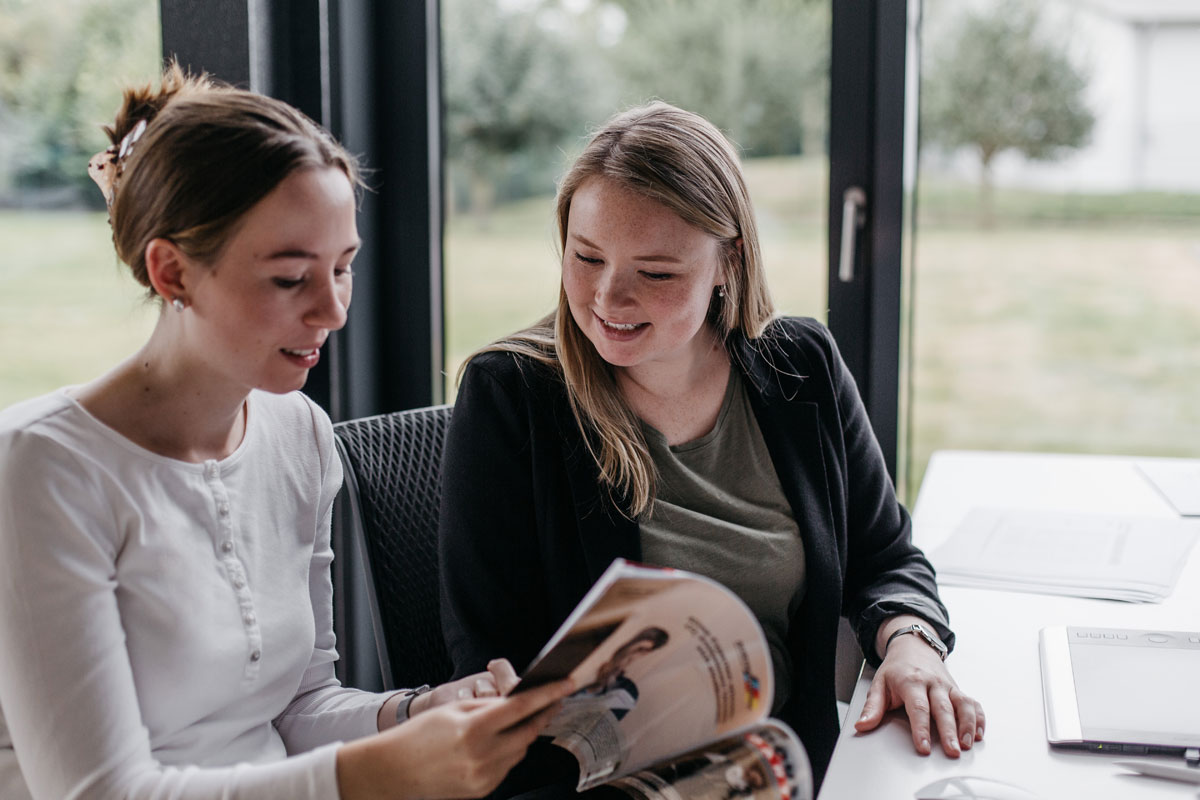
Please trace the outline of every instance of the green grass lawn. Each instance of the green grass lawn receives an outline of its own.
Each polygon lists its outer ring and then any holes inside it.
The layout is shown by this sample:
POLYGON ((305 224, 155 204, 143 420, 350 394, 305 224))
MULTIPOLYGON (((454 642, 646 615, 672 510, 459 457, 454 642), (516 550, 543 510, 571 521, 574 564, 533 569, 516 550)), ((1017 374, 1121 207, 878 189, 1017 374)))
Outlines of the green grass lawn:
MULTIPOLYGON (((1197 456, 1200 447, 1200 311, 1200 207, 1193 198, 1157 195, 1090 197, 997 193, 998 226, 986 232, 972 227, 974 189, 934 184, 923 199, 915 252, 911 492, 917 487, 930 453, 940 447, 1197 456), (1063 215, 1062 208, 1086 208, 1092 216, 1063 215)), ((6 257, 0 267, 0 407, 68 383, 87 381, 135 349, 149 333, 156 311, 113 256, 104 214, 0 213, 0 240, 6 257)), ((500 206, 485 223, 467 216, 449 220, 445 245, 447 364, 450 377, 469 352, 542 316, 556 301, 559 274, 549 196, 500 206)), ((749 162, 746 169, 758 209, 769 278, 779 309, 789 313, 826 317, 825 166, 816 160, 771 159, 749 162)))
POLYGON ((61 386, 90 380, 139 347, 148 335, 157 312, 114 254, 105 213, 0 212, 0 352, 0 408, 61 386))
POLYGON ((930 453, 937 448, 958 448, 1200 456, 1200 309, 1200 228, 1139 227, 1017 228, 985 232, 974 230, 921 230, 917 240, 914 297, 912 441, 913 486, 918 486, 930 453))

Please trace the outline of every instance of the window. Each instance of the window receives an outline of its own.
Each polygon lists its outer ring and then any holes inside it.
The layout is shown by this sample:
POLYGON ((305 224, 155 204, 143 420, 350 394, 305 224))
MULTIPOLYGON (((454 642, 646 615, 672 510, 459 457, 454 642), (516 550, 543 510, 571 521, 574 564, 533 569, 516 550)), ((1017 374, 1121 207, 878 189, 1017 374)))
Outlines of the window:
POLYGON ((923 42, 919 162, 913 236, 910 449, 913 494, 932 450, 943 448, 1194 456, 1200 437, 1200 385, 1195 374, 1200 336, 1200 158, 1192 140, 1200 121, 1193 76, 1200 73, 1200 7, 1118 0, 1014 4, 989 2, 926 2, 919 32, 923 42))
POLYGON ((0 264, 0 341, 5 343, 0 365, 0 408, 61 386, 89 381, 141 345, 153 324, 156 311, 114 256, 101 194, 85 175, 88 157, 108 144, 99 127, 115 114, 123 80, 150 80, 156 73, 160 59, 158 5, 154 0, 77 0, 7 3, 0 44, 6 69, 0 89, 0 244, 5 257, 0 264))
POLYGON ((542 317, 556 306, 559 279, 553 213, 554 182, 578 152, 588 132, 619 110, 656 97, 707 116, 742 148, 745 170, 756 209, 770 284, 780 311, 825 319, 827 151, 830 12, 828 0, 788 3, 706 0, 683 3, 622 3, 588 0, 535 3, 518 0, 442 0, 442 19, 447 189, 445 264, 447 398, 453 398, 456 372, 469 353, 542 317))

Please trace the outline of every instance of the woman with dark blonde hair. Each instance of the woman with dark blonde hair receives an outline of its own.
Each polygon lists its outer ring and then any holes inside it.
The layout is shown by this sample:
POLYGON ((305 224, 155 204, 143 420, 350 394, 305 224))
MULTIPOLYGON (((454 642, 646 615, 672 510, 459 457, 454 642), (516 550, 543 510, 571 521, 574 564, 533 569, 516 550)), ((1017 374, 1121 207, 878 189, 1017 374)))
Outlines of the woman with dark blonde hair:
MULTIPOLYGON (((859 395, 827 329, 812 319, 776 317, 766 284, 753 212, 735 150, 717 128, 696 115, 658 101, 617 115, 595 134, 560 184, 556 208, 563 271, 558 308, 538 324, 479 351, 464 370, 445 455, 441 535, 445 631, 459 673, 477 670, 490 652, 527 664, 614 557, 697 571, 726 584, 753 608, 769 640, 777 683, 774 713, 796 729, 810 754, 819 787, 838 733, 833 660, 839 616, 848 615, 869 662, 879 667, 858 728, 873 729, 890 707, 907 709, 916 751, 927 755, 935 726, 944 752, 955 758, 984 734, 981 706, 958 689, 942 661, 953 640, 929 563, 911 543, 909 516, 898 502, 859 395)), ((501 791, 527 788, 548 772, 547 761, 514 775, 501 791)))
POLYGON ((331 506, 343 479, 329 418, 299 391, 330 332, 343 327, 351 294, 351 263, 357 251, 355 160, 306 117, 280 101, 185 75, 172 64, 158 88, 129 89, 109 135, 113 144, 88 165, 107 199, 117 255, 161 306, 155 329, 142 349, 97 379, 10 407, 0 414, 0 794, 5 800, 81 798, 308 798, 312 799, 477 797, 491 790, 524 753, 570 685, 500 699, 517 680, 508 661, 491 661, 478 673, 439 687, 379 695, 341 687, 334 675, 330 529, 331 506))

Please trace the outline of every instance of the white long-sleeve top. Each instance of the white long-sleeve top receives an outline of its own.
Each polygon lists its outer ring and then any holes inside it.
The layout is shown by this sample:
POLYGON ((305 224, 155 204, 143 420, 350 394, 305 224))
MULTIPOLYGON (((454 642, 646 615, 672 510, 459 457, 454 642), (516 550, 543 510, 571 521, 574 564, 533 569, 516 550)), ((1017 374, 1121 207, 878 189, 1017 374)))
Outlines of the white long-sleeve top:
POLYGON ((38 798, 240 798, 269 799, 336 798, 335 743, 373 733, 383 696, 341 687, 334 675, 330 534, 331 504, 343 478, 328 417, 302 394, 250 394, 245 439, 225 460, 191 463, 165 458, 141 448, 95 419, 64 391, 13 406, 0 414, 0 798, 38 798))

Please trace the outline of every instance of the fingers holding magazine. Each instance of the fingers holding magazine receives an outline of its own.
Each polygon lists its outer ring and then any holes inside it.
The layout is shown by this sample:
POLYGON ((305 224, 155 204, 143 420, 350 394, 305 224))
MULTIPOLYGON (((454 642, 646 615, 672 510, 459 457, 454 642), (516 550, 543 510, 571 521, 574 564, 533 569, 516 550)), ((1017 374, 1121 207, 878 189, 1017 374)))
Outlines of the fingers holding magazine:
POLYGON ((409 709, 409 718, 413 717, 431 708, 458 700, 468 700, 474 698, 498 697, 508 695, 519 681, 516 671, 507 659, 495 659, 488 663, 486 670, 460 679, 442 684, 432 690, 413 699, 409 709))
POLYGON ((559 681, 510 697, 487 697, 443 703, 385 732, 383 736, 351 743, 343 747, 339 757, 348 760, 374 760, 374 769, 338 769, 342 775, 371 775, 381 784, 370 787, 343 787, 343 797, 374 796, 377 790, 386 790, 387 796, 433 800, 441 798, 481 797, 496 788, 558 711, 563 698, 575 689, 571 681, 559 681))

